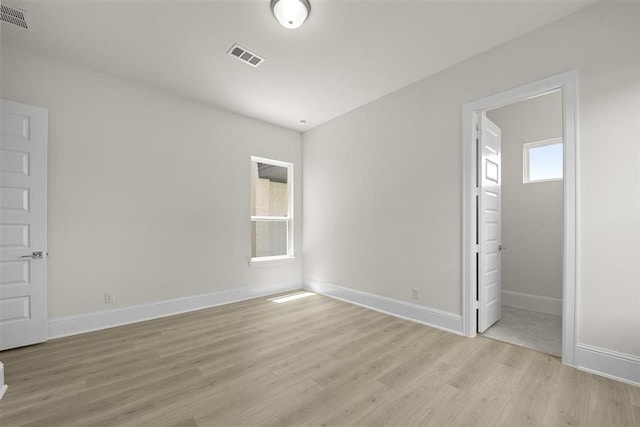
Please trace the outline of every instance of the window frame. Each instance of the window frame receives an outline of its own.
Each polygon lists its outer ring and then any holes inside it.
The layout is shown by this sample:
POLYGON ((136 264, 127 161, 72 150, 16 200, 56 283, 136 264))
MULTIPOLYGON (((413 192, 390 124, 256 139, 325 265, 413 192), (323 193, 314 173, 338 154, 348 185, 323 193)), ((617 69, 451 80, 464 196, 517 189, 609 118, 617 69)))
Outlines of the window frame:
POLYGON ((287 225, 287 251, 286 255, 269 256, 255 257, 251 256, 251 240, 249 243, 249 250, 250 254, 249 261, 249 266, 259 265, 263 266, 275 264, 293 260, 295 258, 294 249, 294 167, 293 163, 278 160, 255 156, 251 156, 250 161, 250 169, 253 162, 268 164, 274 166, 283 167, 287 169, 287 216, 258 216, 250 215, 249 227, 255 221, 286 221, 287 225))
POLYGON ((564 146, 562 137, 558 137, 545 140, 526 143, 523 144, 523 184, 538 183, 545 182, 562 181, 564 178, 564 146), (530 177, 530 160, 529 153, 531 149, 546 146, 555 145, 559 143, 562 147, 562 161, 563 165, 562 170, 562 176, 558 178, 541 179, 531 180, 530 177))

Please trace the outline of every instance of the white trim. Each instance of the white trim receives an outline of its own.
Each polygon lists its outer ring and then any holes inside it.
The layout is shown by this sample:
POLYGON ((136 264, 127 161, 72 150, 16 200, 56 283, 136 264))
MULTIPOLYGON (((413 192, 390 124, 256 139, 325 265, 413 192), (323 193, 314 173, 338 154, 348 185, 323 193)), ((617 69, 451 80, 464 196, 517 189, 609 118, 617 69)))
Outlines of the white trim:
POLYGON ((8 387, 9 386, 4 383, 4 366, 2 362, 0 362, 0 398, 1 400, 8 388, 8 387))
POLYGON ((545 182, 556 181, 560 181, 564 178, 562 176, 554 178, 539 179, 531 180, 530 175, 530 151, 532 148, 536 148, 553 145, 562 145, 563 143, 562 138, 553 138, 550 139, 525 143, 523 145, 523 184, 528 184, 545 182))
POLYGON ((251 161, 254 162, 266 163, 271 165, 283 167, 287 168, 294 165, 292 163, 273 159, 263 157, 255 156, 251 156, 251 161))
POLYGON ((564 364, 575 365, 576 341, 576 251, 577 245, 576 234, 577 222, 576 207, 577 175, 577 131, 577 72, 569 71, 564 73, 478 100, 468 103, 463 106, 463 227, 463 245, 462 264, 463 274, 462 307, 463 329, 464 334, 472 337, 476 335, 477 321, 473 303, 476 299, 476 258, 474 237, 476 233, 475 202, 475 195, 476 119, 478 113, 553 92, 562 89, 563 111, 564 173, 563 184, 564 188, 563 285, 563 342, 562 359, 564 364))
POLYGON ((289 220, 291 218, 284 216, 285 217, 279 216, 251 216, 251 220, 254 221, 280 221, 284 222, 289 220))
MULTIPOLYGON (((251 156, 251 162, 255 162, 264 163, 275 166, 283 167, 287 169, 287 205, 288 211, 286 217, 279 217, 251 216, 250 221, 286 221, 287 225, 287 252, 286 257, 295 257, 294 246, 295 242, 294 235, 294 205, 295 201, 294 184, 294 167, 293 163, 255 156, 251 156)), ((250 267, 252 261, 256 261, 260 258, 276 258, 274 257, 256 257, 251 259, 249 263, 250 267)), ((249 252, 251 256, 252 252, 250 247, 249 252)))
POLYGON ((245 300, 266 296, 281 292, 301 289, 299 282, 294 284, 278 284, 228 290, 161 301, 106 311, 89 313, 49 320, 49 338, 57 338, 99 330, 159 318, 245 300))
POLYGON ((250 268, 260 267, 264 267, 284 264, 293 262, 297 259, 292 256, 276 256, 272 257, 266 257, 250 258, 248 261, 250 268))
POLYGON ((381 312, 412 321, 424 324, 435 328, 462 335, 462 319, 460 315, 447 312, 377 295, 335 285, 313 281, 309 281, 304 284, 303 288, 310 291, 381 312))
POLYGON ((528 184, 526 185, 533 184, 544 183, 548 182, 561 181, 564 179, 562 178, 551 178, 549 179, 540 179, 532 181, 528 181, 524 182, 523 180, 523 184, 528 184))
POLYGON ((581 343, 577 345, 577 352, 576 357, 578 369, 599 375, 608 378, 627 383, 636 386, 640 386, 640 357, 635 356, 581 343))
POLYGON ((547 297, 511 291, 502 290, 502 305, 512 307, 560 316, 562 315, 562 299, 560 298, 547 297))

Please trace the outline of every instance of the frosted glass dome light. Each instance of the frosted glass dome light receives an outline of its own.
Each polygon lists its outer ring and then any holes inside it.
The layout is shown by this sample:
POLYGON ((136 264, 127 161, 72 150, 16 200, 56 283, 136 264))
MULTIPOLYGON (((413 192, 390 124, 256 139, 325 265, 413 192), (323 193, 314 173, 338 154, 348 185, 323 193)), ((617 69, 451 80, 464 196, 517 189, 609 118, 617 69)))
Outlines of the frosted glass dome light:
POLYGON ((274 15, 282 26, 288 29, 295 29, 301 26, 307 18, 310 12, 310 4, 308 0, 271 0, 271 7, 274 15))

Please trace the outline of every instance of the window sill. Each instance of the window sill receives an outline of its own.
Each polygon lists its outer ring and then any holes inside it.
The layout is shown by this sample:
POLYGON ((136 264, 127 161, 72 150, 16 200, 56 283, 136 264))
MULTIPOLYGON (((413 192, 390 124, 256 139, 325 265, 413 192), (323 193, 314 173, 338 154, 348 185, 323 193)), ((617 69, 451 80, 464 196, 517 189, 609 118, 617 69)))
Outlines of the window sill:
POLYGON ((296 258, 293 256, 279 256, 277 257, 270 257, 250 258, 248 263, 250 268, 260 267, 264 267, 280 265, 295 262, 296 258))
POLYGON ((559 181, 563 181, 563 178, 561 177, 559 178, 555 178, 543 179, 533 180, 523 181, 523 184, 529 184, 542 183, 559 181))

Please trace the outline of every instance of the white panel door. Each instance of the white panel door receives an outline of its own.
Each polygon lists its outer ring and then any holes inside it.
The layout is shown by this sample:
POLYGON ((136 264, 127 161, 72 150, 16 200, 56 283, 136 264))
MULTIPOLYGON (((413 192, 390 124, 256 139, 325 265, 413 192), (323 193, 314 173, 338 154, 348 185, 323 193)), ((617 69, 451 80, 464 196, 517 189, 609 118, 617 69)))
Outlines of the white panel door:
POLYGON ((478 206, 478 241, 479 245, 478 268, 478 332, 483 332, 500 319, 501 315, 501 180, 501 130, 483 114, 480 120, 480 135, 478 139, 478 185, 479 189, 478 206))
POLYGON ((48 113, 46 109, 0 100, 1 107, 0 128, 0 350, 42 342, 47 340, 46 283, 47 276, 46 241, 46 182, 48 113))

